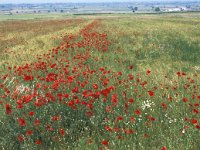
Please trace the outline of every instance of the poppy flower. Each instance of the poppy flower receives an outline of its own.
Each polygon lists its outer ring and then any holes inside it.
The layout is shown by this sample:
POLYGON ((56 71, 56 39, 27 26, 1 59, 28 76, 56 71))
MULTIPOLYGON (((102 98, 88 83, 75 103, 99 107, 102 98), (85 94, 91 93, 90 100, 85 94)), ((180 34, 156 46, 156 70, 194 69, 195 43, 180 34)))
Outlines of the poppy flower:
POLYGON ((146 72, 147 75, 151 73, 150 69, 149 71, 148 69, 146 72))
POLYGON ((110 143, 106 140, 102 140, 102 144, 106 146, 107 145, 110 143))
POLYGON ((19 142, 23 142, 24 140, 24 136, 18 136, 18 140, 19 142))
POLYGON ((124 117, 120 116, 116 118, 115 121, 115 122, 123 120, 123 118, 124 117))
POLYGON ((148 91, 148 93, 150 97, 154 96, 154 92, 152 91, 148 91))
POLYGON ((96 84, 92 84, 92 85, 94 89, 98 89, 98 85, 96 84))
POLYGON ((200 129, 200 124, 195 126, 197 128, 195 129, 200 129))
POLYGON ((117 96, 118 95, 114 94, 111 96, 112 100, 111 99, 112 103, 117 103, 118 101, 117 96))
POLYGON ((196 124, 198 122, 197 119, 192 119, 191 122, 192 124, 196 124))
POLYGON ((31 136, 33 134, 32 130, 27 130, 26 133, 26 135, 31 136))
POLYGON ((6 104, 6 114, 10 115, 12 113, 12 109, 10 104, 6 104))
POLYGON ((32 81, 33 80, 33 76, 30 76, 24 75, 24 81, 32 81))
POLYGON ((166 150, 168 149, 164 146, 160 149, 162 150, 166 150))
POLYGON ((135 120, 135 119, 132 115, 130 118, 131 122, 134 122, 135 120))
POLYGON ((25 127, 26 126, 26 122, 25 119, 19 118, 18 117, 18 121, 19 125, 25 127))
POLYGON ((130 68, 128 69, 133 69, 133 65, 132 65, 128 67, 130 68))
POLYGON ((34 116, 34 112, 32 111, 30 111, 29 114, 29 116, 33 117, 34 116))
POLYGON ((134 99, 132 97, 130 100, 129 98, 129 103, 134 103, 134 99))
POLYGON ((167 111, 167 105, 164 103, 161 104, 165 111, 166 109, 167 111))
POLYGON ((34 126, 38 126, 40 124, 40 120, 36 119, 35 121, 34 119, 34 126))
POLYGON ((181 73, 179 72, 177 72, 177 76, 180 77, 181 75, 181 73))
POLYGON ((138 115, 142 114, 141 113, 141 112, 138 108, 136 111, 135 109, 135 114, 138 115))
POLYGON ((112 131, 112 128, 107 125, 106 124, 105 129, 108 131, 112 131))
POLYGON ((40 145, 42 143, 41 140, 37 140, 35 143, 35 144, 40 145))
POLYGON ((196 114, 200 113, 199 112, 198 109, 193 109, 193 113, 196 114))
POLYGON ((185 98, 182 98, 183 103, 184 102, 187 102, 188 100, 188 99, 184 97, 185 98))
POLYGON ((64 129, 60 128, 60 133, 63 137, 65 134, 65 133, 64 129))

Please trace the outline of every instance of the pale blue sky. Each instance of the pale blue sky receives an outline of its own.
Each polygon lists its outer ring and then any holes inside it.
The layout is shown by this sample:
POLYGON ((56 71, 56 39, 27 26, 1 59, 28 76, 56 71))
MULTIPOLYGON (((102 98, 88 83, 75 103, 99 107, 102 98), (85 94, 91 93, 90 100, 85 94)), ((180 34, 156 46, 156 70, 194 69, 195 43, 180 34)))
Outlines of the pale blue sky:
MULTIPOLYGON (((123 0, 4 0, 0 0, 0 4, 11 3, 53 3, 64 2, 68 3, 66 2, 73 2, 75 3, 78 2, 76 3, 81 2, 123 2, 123 0)), ((162 2, 173 1, 195 1, 193 0, 124 0, 125 1, 132 2, 139 1, 137 2, 144 1, 158 1, 162 2)), ((200 1, 200 0, 194 0, 196 1, 200 1)))

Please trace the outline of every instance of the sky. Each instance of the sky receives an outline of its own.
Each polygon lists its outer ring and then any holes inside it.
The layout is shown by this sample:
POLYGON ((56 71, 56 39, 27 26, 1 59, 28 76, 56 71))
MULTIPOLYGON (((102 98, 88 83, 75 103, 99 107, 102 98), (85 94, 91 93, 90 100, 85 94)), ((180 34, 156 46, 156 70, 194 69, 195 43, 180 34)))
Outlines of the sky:
MULTIPOLYGON (((0 4, 11 3, 52 3, 67 2, 65 3, 70 2, 76 3, 81 2, 123 2, 123 0, 0 0, 0 4)), ((169 1, 194 1, 192 0, 151 0, 154 1, 166 2, 169 1)), ((124 1, 128 2, 143 1, 151 1, 149 0, 126 0, 124 1)), ((196 1, 200 1, 200 0, 196 0, 196 1)))

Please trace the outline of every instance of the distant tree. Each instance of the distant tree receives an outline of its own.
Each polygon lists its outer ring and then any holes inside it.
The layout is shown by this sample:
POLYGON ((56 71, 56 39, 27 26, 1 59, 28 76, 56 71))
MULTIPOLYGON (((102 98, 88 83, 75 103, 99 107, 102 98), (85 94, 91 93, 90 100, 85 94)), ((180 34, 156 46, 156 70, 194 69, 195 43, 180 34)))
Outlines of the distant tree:
POLYGON ((138 7, 134 7, 134 10, 137 11, 138 9, 138 7))
POLYGON ((65 10, 60 10, 61 13, 65 12, 63 11, 65 10))
POLYGON ((128 8, 132 10, 132 12, 134 12, 138 10, 138 7, 129 6, 131 7, 128 8))
POLYGON ((155 10, 157 12, 161 11, 159 7, 156 7, 155 10))
POLYGON ((48 10, 48 13, 50 13, 50 10, 48 10))
POLYGON ((34 9, 34 13, 36 13, 36 11, 34 9))

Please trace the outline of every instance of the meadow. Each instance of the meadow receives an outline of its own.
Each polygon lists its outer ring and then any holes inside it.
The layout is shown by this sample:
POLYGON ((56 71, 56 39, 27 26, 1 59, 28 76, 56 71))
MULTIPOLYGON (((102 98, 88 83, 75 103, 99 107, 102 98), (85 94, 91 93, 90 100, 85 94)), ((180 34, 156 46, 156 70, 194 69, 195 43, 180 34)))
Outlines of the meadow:
POLYGON ((50 19, 46 17, 42 19, 21 20, 18 18, 12 21, 4 19, 0 22, 0 88, 0 128, 0 149, 61 149, 99 149, 112 150, 117 149, 122 150, 126 149, 147 150, 200 150, 200 46, 200 13, 171 13, 169 14, 112 14, 65 17, 56 19, 50 19))

